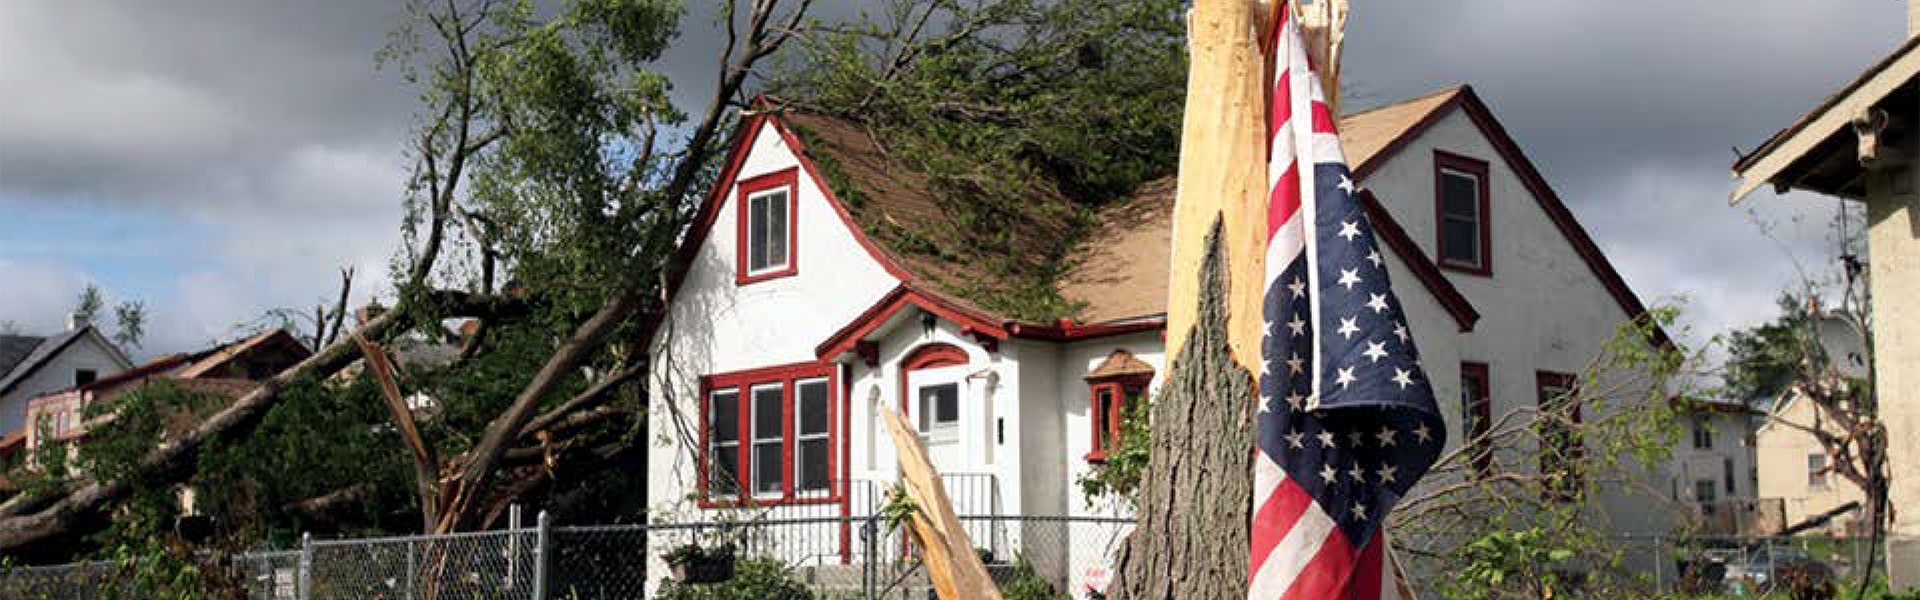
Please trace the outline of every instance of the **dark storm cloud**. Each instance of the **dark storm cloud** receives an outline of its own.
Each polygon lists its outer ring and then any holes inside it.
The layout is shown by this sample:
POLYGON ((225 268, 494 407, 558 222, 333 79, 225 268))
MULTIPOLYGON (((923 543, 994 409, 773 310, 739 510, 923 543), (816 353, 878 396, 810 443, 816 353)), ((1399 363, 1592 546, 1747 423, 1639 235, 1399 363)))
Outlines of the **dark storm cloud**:
MULTIPOLYGON (((9 90, 0 104, 0 198, 215 205, 267 205, 279 211, 320 202, 368 202, 361 198, 330 198, 314 189, 311 175, 365 175, 343 167, 344 154, 370 153, 397 160, 412 97, 393 77, 377 74, 372 60, 400 11, 400 3, 376 0, 345 2, 74 2, 28 0, 0 6, 0 89, 9 90)), ((378 200, 391 201, 398 188, 378 200)))
MULTIPOLYGON (((1900 0, 1626 0, 1355 0, 1346 62, 1349 106, 1377 105, 1461 82, 1473 84, 1643 297, 1690 294, 1700 323, 1711 329, 1764 317, 1790 272, 1781 257, 1822 258, 1820 221, 1833 205, 1810 197, 1775 198, 1763 191, 1738 209, 1725 206, 1732 145, 1750 149, 1895 45, 1903 37, 1900 0), (1745 208, 1770 221, 1816 223, 1781 228, 1786 250, 1758 233, 1745 208)), ((202 283, 246 279, 233 273, 271 273, 286 289, 250 301, 262 308, 290 299, 324 295, 331 267, 347 263, 377 269, 396 245, 406 132, 417 104, 396 75, 375 71, 374 58, 403 12, 399 0, 181 2, 16 0, 0 3, 0 202, 57 202, 170 210, 235 232, 208 245, 228 255, 227 270, 190 274, 202 283)), ((673 75, 675 102, 696 114, 711 95, 721 35, 713 20, 717 2, 690 0, 681 36, 656 67, 673 75)), ((820 0, 815 15, 828 22, 853 16, 877 3, 820 0)))
POLYGON ((1392 101, 1456 83, 1471 83, 1643 297, 1689 296, 1693 321, 1708 331, 1771 315, 1773 296, 1793 278, 1788 255, 1817 264, 1833 253, 1823 234, 1834 203, 1803 194, 1782 198, 1762 190, 1734 209, 1726 205, 1733 145, 1749 151, 1904 40, 1904 3, 1898 0, 1584 1, 1565 0, 1499 1, 1354 0, 1343 76, 1356 106, 1392 101), (1755 219, 1775 224, 1781 244, 1761 234, 1755 219))

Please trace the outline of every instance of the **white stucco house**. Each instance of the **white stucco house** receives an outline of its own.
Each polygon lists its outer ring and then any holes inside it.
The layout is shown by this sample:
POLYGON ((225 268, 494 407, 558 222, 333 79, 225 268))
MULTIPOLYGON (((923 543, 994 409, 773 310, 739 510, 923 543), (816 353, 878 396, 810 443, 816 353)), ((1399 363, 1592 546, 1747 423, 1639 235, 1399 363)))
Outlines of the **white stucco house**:
POLYGON ((1783 525, 1775 507, 1757 505, 1760 471, 1757 460, 1755 431, 1766 414, 1739 402, 1677 398, 1674 403, 1682 431, 1681 440, 1672 450, 1668 490, 1671 498, 1687 507, 1697 532, 1707 536, 1769 535, 1783 525))
MULTIPOLYGON (((723 519, 744 509, 775 516, 869 515, 879 502, 873 482, 895 481, 895 454, 875 410, 901 410, 918 428, 962 515, 1122 515, 1124 507, 1084 497, 1076 481, 1103 459, 1104 445, 1119 432, 1125 407, 1154 392, 1167 373, 1163 342, 1173 181, 1168 177, 1101 208, 1093 226, 1072 239, 1053 287, 1076 308, 1069 317, 1041 323, 1017 318, 963 284, 1004 275, 925 248, 952 229, 968 227, 921 176, 897 167, 867 129, 838 119, 768 109, 746 119, 720 177, 681 250, 665 318, 651 330, 655 358, 647 499, 654 511, 678 519, 723 519)), ((1507 410, 1532 404, 1567 387, 1621 326, 1647 309, 1476 93, 1463 85, 1341 118, 1341 136, 1382 246, 1428 373, 1447 410, 1452 444, 1507 410)), ((970 529, 976 545, 1004 558, 1018 552, 1073 590, 1095 575, 1114 539, 1065 539, 1027 524, 970 529)), ((845 525, 826 525, 821 540, 794 552, 799 562, 851 561, 858 535, 845 525)), ((1670 517, 1635 505, 1617 510, 1619 531, 1666 531, 1670 517)), ((1020 252, 1032 238, 1061 234, 1041 223, 1032 231, 1006 231, 1007 252, 1020 252)), ((1497 461, 1522 468, 1535 463, 1523 449, 1499 449, 1497 461)), ((1036 184, 1037 203, 1058 192, 1036 184)))
POLYGON ((26 437, 24 429, 29 400, 46 393, 87 384, 119 373, 133 367, 131 360, 92 325, 70 318, 67 330, 50 336, 0 335, 0 435, 26 437))

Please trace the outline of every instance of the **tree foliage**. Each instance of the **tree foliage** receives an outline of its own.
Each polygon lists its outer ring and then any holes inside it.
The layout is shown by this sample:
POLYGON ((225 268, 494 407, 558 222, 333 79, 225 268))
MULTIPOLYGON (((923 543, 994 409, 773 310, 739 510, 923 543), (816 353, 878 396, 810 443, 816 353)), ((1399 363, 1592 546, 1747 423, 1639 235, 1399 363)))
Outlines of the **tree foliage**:
MULTIPOLYGON (((1177 156, 1185 71, 1183 3, 1172 0, 1120 3, 1092 0, 892 0, 860 22, 822 28, 805 37, 805 52, 783 65, 770 86, 778 101, 797 109, 854 120, 871 130, 895 163, 925 176, 958 226, 952 238, 931 238, 881 223, 871 233, 898 248, 987 266, 992 280, 935 279, 935 284, 1003 314, 1044 321, 1072 315, 1078 308, 1059 296, 1054 285, 1067 268, 1065 255, 1090 221, 1091 209, 1132 191, 1140 182, 1171 173, 1177 156), (1038 227, 1062 234, 1029 246, 1019 236, 1038 227)), ((843 196, 857 196, 856 190, 836 189, 843 196)), ((823 165, 831 184, 833 165, 823 165)))

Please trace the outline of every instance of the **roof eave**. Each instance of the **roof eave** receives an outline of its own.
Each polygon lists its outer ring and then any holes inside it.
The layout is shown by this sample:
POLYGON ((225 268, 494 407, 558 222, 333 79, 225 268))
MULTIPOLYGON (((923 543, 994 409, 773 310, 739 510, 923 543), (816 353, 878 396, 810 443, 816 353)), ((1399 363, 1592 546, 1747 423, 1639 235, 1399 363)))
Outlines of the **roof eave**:
MULTIPOLYGON (((1774 182, 1796 165, 1802 164, 1808 153, 1818 149, 1834 136, 1846 134, 1848 125, 1856 114, 1875 105, 1902 86, 1911 83, 1920 72, 1920 37, 1912 37, 1904 44, 1787 128, 1777 133, 1760 147, 1735 161, 1732 172, 1737 184, 1728 199, 1729 204, 1736 204, 1762 186, 1774 182)), ((1786 181, 1784 188, 1799 187, 1796 181, 1786 181)))

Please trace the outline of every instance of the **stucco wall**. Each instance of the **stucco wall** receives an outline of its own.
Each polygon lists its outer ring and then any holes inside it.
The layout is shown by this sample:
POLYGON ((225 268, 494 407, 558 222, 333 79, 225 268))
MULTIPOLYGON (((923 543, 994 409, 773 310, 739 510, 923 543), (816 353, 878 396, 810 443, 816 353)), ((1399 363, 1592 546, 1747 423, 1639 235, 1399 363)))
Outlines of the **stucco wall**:
MULTIPOLYGON (((1875 329, 1874 343, 1878 400, 1888 433, 1889 505, 1895 509, 1891 532, 1896 536, 1920 536, 1920 510, 1905 507, 1920 506, 1920 370, 1914 367, 1920 364, 1920 193, 1920 163, 1909 159, 1902 168, 1873 173, 1868 179, 1869 254, 1875 329)), ((1920 589, 1920 541, 1889 545, 1890 568, 1896 589, 1920 589)), ((1909 136, 1905 156, 1916 156, 1920 143, 1909 136)))
MULTIPOLYGON (((653 374, 655 434, 649 454, 649 505, 656 510, 683 509, 695 478, 693 448, 698 442, 677 439, 679 429, 658 421, 675 418, 687 420, 685 431, 697 433, 699 376, 815 360, 814 348, 893 288, 898 283, 859 243, 834 210, 815 181, 800 170, 795 193, 797 275, 740 286, 735 285, 737 195, 729 189, 713 223, 653 343, 656 350, 653 374)), ((770 124, 757 135, 735 181, 798 167, 798 159, 770 124)))
MULTIPOLYGON (((1487 363, 1493 416, 1538 404, 1536 372, 1545 371, 1580 375, 1630 318, 1535 199, 1512 165, 1506 164, 1493 145, 1465 113, 1454 109, 1370 174, 1362 184, 1370 188, 1430 258, 1437 255, 1434 160, 1436 149, 1488 162, 1491 276, 1447 270, 1445 275, 1482 315, 1473 333, 1449 335, 1436 330, 1453 325, 1441 315, 1420 314, 1418 308, 1408 308, 1424 363, 1449 420, 1450 446, 1460 439, 1459 363, 1464 360, 1487 363)), ((1603 491, 1599 509, 1608 529, 1620 534, 1664 532, 1677 516, 1671 505, 1664 505, 1665 464, 1639 473, 1658 495, 1616 486, 1603 491)), ((1510 447, 1496 450, 1497 461, 1505 468, 1532 469, 1538 465, 1534 448, 1510 447)), ((1419 283, 1401 269, 1391 272, 1403 297, 1419 283)))

